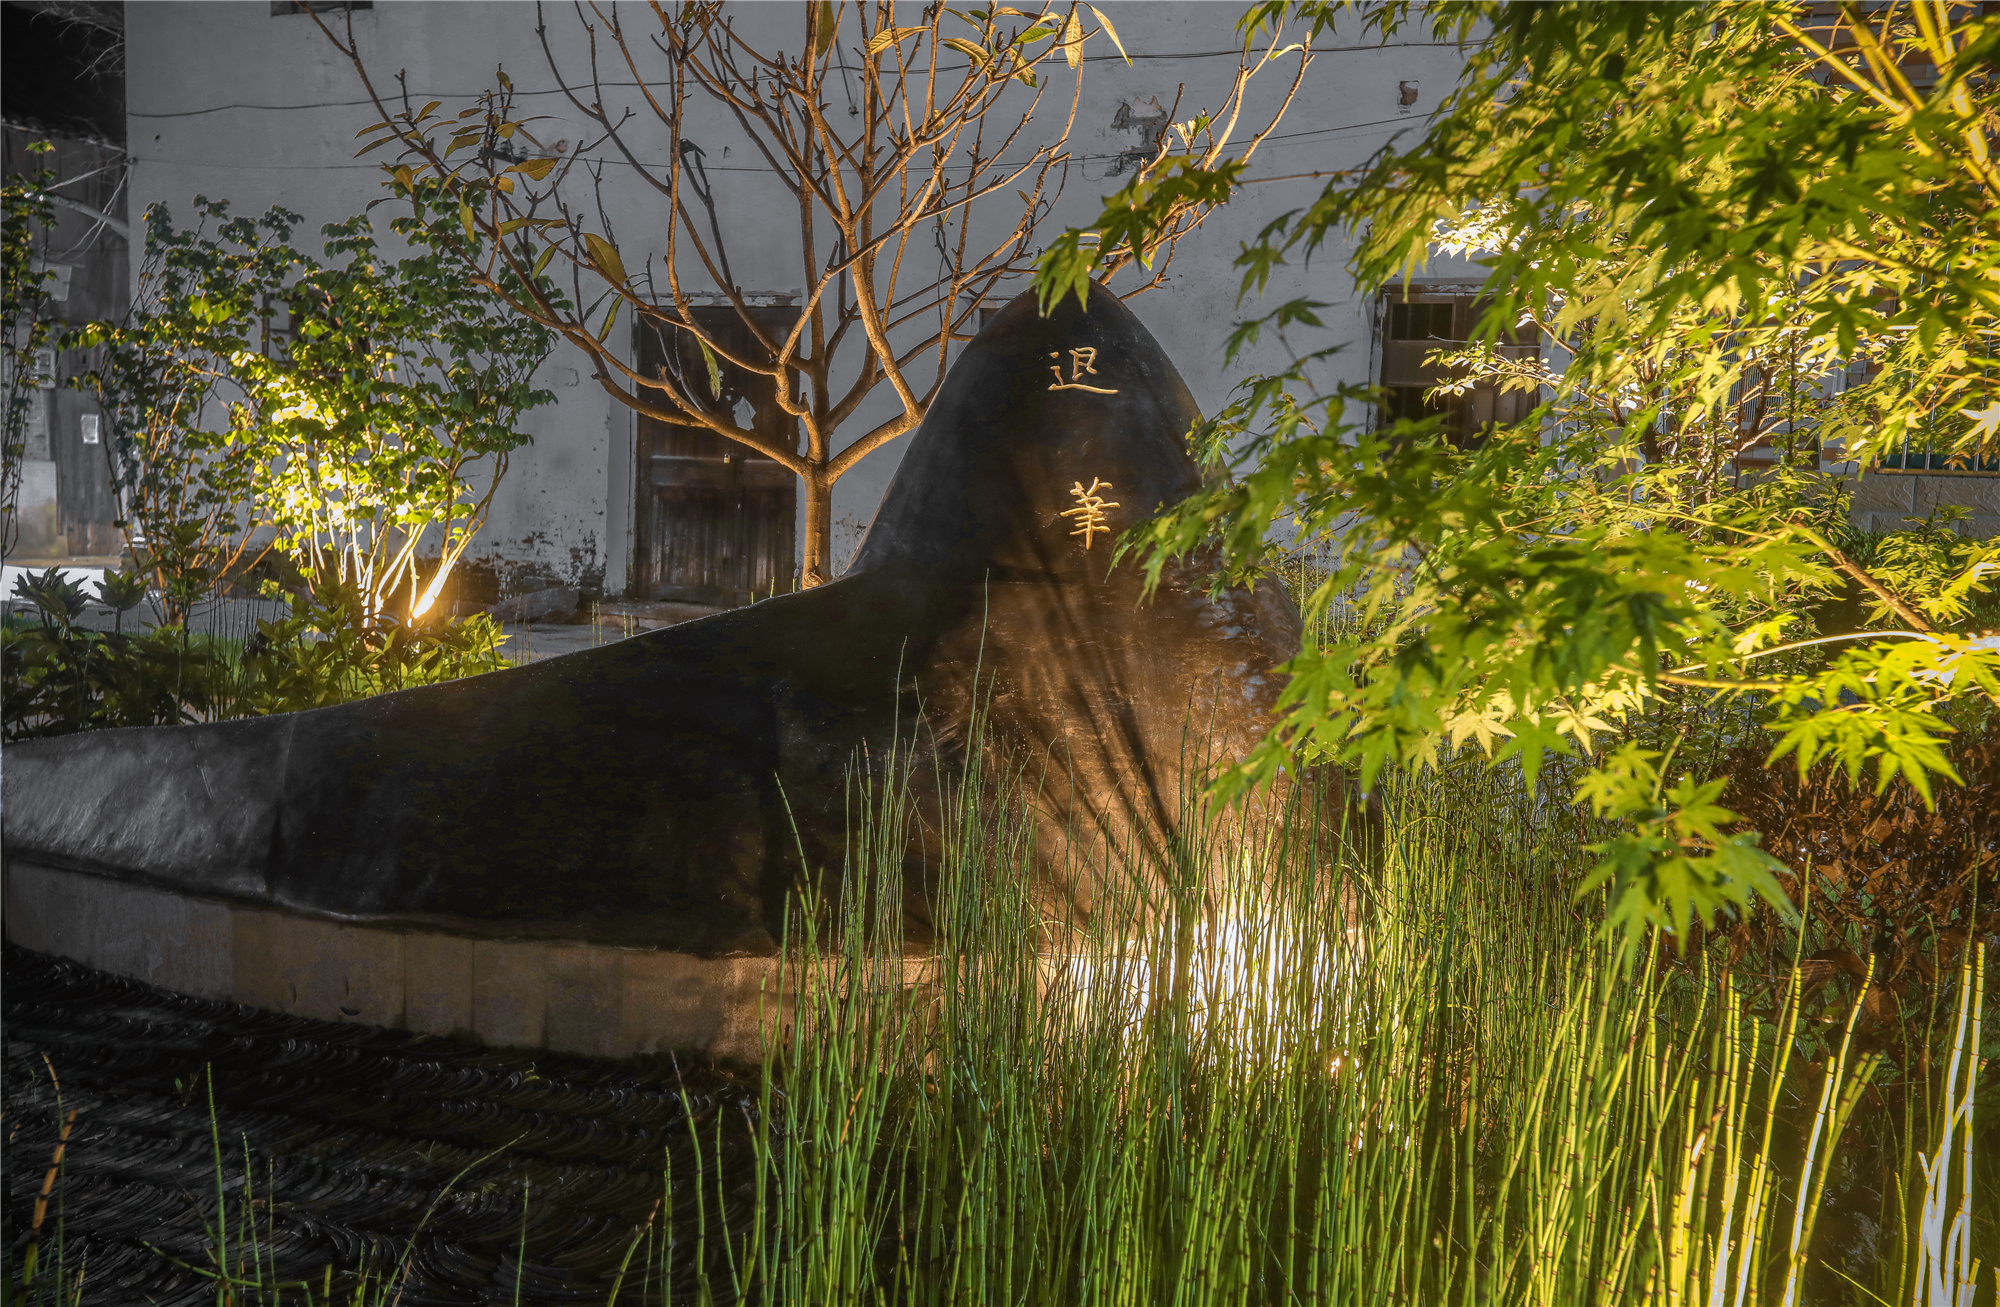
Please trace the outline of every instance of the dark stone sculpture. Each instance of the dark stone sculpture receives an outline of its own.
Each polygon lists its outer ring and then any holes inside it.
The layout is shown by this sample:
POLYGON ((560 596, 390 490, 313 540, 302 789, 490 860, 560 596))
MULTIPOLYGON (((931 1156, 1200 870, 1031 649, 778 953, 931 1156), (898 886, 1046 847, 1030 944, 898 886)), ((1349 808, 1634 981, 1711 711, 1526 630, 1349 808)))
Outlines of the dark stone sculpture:
POLYGON ((108 731, 12 746, 5 760, 5 837, 9 856, 207 897, 342 918, 436 924, 454 931, 664 948, 708 956, 769 953, 801 858, 838 870, 853 760, 886 755, 900 730, 947 768, 962 760, 975 707, 983 705, 990 746, 1029 768, 1053 896, 1088 912, 1102 874, 1056 856, 1066 841, 1158 840, 1178 820, 1184 758, 1238 753, 1260 736, 1279 685, 1271 670, 1298 647, 1297 613, 1275 586, 1208 599, 1195 575, 1175 573, 1143 604, 1136 567, 1109 568, 1115 534, 1198 484, 1184 438, 1197 413, 1185 385, 1155 341, 1115 296, 1094 288, 1086 311, 1072 300, 1042 319, 1030 293, 1011 303, 966 348, 917 434, 849 573, 815 589, 518 669, 309 712, 196 726, 108 731))

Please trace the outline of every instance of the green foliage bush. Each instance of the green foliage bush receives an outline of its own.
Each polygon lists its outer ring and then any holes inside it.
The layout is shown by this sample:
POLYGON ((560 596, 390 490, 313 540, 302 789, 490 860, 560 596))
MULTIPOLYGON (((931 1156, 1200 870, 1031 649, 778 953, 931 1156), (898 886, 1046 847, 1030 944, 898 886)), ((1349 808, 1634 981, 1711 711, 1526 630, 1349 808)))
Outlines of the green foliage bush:
POLYGON ((509 665, 498 649, 507 638, 493 618, 483 613, 452 621, 410 622, 377 613, 371 619, 361 590, 350 585, 330 585, 316 594, 293 599, 291 615, 276 621, 259 621, 257 631, 245 641, 240 658, 241 679, 237 702, 244 715, 302 710, 497 670, 509 665))
POLYGON ((522 416, 554 398, 531 380, 555 342, 552 331, 512 317, 498 299, 464 280, 447 250, 459 238, 454 225, 399 219, 393 230, 412 250, 400 259, 383 252, 365 216, 325 226, 324 264, 291 243, 300 216, 276 206, 258 218, 230 214, 228 203, 196 196, 196 222, 183 229, 160 204, 145 213, 146 251, 134 312, 123 322, 97 322, 69 334, 64 344, 93 351, 95 361, 74 383, 95 395, 110 421, 109 457, 136 553, 165 599, 169 621, 182 621, 190 605, 273 549, 293 564, 309 589, 341 585, 360 593, 369 622, 396 599, 404 612, 425 613, 483 522, 512 451, 529 440, 517 427, 522 416))
MULTIPOLYGON (((1940 788, 1929 805, 1910 783, 1898 781, 1878 792, 1854 793, 1835 766, 1821 766, 1802 778, 1792 769, 1768 770, 1755 744, 1741 745, 1722 762, 1734 807, 1764 835, 1764 847, 1788 866, 1780 876, 1788 894, 1818 930, 1821 957, 1856 975, 1870 956, 1877 961, 1876 985, 1907 999, 1919 984, 1934 980, 1928 954, 1934 942, 1948 955, 1971 939, 2000 935, 2000 732, 1986 720, 1969 724, 1944 744, 1945 759, 1965 785, 1940 788)), ((1787 931, 1782 923, 1760 915, 1729 930, 1736 952, 1769 955, 1787 931)))
POLYGON ((55 568, 17 581, 14 599, 37 610, 38 618, 16 613, 0 626, 0 738, 15 740, 112 727, 170 725, 303 710, 501 669, 509 664, 498 648, 506 638, 488 615, 419 624, 367 613, 357 590, 336 585, 291 599, 287 617, 259 621, 254 632, 241 641, 192 632, 182 623, 129 632, 124 618, 147 597, 145 578, 107 573, 97 598, 117 615, 113 631, 96 631, 80 623, 90 599, 55 568))
POLYGON ((0 628, 0 737, 11 740, 111 727, 173 725, 201 719, 213 710, 222 681, 220 656, 210 640, 191 640, 182 628, 162 627, 131 634, 123 630, 123 618, 144 595, 143 586, 129 586, 124 578, 107 575, 98 595, 120 618, 113 632, 94 631, 78 624, 89 603, 80 585, 65 580, 57 568, 17 580, 14 598, 38 609, 39 622, 15 613, 0 628))

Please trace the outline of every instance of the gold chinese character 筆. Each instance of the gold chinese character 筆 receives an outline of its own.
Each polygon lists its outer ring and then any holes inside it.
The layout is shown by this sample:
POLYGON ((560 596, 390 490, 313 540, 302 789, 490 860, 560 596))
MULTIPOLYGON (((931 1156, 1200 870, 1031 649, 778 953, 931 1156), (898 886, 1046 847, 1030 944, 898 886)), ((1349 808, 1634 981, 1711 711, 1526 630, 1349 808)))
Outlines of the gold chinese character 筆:
POLYGON ((1052 351, 1049 356, 1058 361, 1049 365, 1056 382, 1048 386, 1048 390, 1081 390, 1099 394, 1115 394, 1119 392, 1114 388, 1105 388, 1084 383, 1081 379, 1084 375, 1098 375, 1094 365, 1098 351, 1091 346, 1070 349, 1070 377, 1065 381, 1060 351, 1052 351))
POLYGON ((1102 483, 1095 476, 1088 490, 1078 482, 1074 483, 1071 493, 1078 502, 1077 506, 1064 511, 1061 516, 1075 519, 1076 529, 1069 534, 1084 537, 1084 549, 1089 549, 1096 533, 1109 533, 1110 529, 1106 524, 1104 510, 1121 506, 1116 502, 1105 500, 1099 491, 1114 488, 1110 483, 1102 483))

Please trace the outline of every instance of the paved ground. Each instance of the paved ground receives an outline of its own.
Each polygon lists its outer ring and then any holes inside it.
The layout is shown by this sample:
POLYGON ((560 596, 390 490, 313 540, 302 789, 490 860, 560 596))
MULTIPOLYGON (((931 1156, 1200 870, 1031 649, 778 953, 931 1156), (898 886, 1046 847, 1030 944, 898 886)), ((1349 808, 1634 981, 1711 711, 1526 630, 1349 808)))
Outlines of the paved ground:
MULTIPOLYGON (((107 566, 113 564, 98 560, 66 561, 56 564, 65 579, 83 585, 86 593, 93 593, 107 566)), ((40 575, 50 564, 31 563, 24 565, 9 563, 0 568, 0 598, 11 598, 17 579, 31 574, 40 575)))
POLYGON ((588 620, 574 623, 506 623, 503 627, 510 638, 502 652, 517 662, 534 661, 591 648, 647 631, 698 619, 723 610, 693 604, 673 603, 608 602, 595 605, 588 620))
MULTIPOLYGON (((509 640, 502 650, 514 662, 531 662, 591 648, 648 631, 711 615, 721 609, 687 603, 611 601, 589 604, 570 622, 502 623, 509 640)), ((282 603, 253 599, 225 599, 200 606, 189 624, 197 631, 240 639, 255 631, 257 622, 285 616, 287 609, 282 603)), ((0 579, 0 610, 32 610, 32 606, 12 600, 16 578, 33 569, 7 565, 0 579)), ((103 567, 64 567, 64 577, 83 586, 87 594, 95 594, 103 567)), ((91 629, 111 630, 115 617, 108 609, 93 605, 83 615, 79 623, 91 629)), ((123 618, 126 628, 153 624, 160 617, 151 603, 144 603, 123 618)))
MULTIPOLYGON (((34 1239, 44 1265, 59 1256, 67 1280, 82 1272, 84 1305, 216 1304, 218 1287, 194 1267, 212 1267, 210 1237, 219 1201, 233 1224, 254 1220, 253 1247, 269 1279, 310 1281, 317 1303, 327 1265, 406 1277, 402 1305, 605 1303, 628 1250, 636 1247, 617 1300, 622 1304, 659 1304, 668 1277, 678 1298, 690 1292, 698 1199, 740 1229, 751 1209, 748 1127, 757 1109, 756 1075, 684 1057, 621 1063, 490 1050, 456 1041, 290 1017, 185 997, 9 947, 4 956, 4 1212, 11 1270, 34 1239), (37 1238, 31 1213, 54 1157, 62 1120, 75 1114, 49 1211, 37 1238), (694 1130, 712 1160, 719 1145, 723 1168, 696 1191, 694 1130), (681 1247, 671 1278, 662 1272, 667 1237, 681 1247)), ((334 1275, 335 1299, 347 1301, 354 1277, 334 1275)))

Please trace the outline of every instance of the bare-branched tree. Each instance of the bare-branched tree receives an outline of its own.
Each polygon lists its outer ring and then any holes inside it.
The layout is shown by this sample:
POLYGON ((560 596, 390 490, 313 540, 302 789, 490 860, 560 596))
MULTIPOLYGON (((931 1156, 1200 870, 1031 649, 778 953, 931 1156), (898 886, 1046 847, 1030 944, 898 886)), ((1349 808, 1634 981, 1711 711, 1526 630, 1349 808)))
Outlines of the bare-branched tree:
MULTIPOLYGON (((393 93, 379 87, 353 37, 320 25, 353 63, 381 114, 362 152, 397 145, 390 184, 425 218, 457 223, 469 278, 585 351, 604 389, 641 415, 710 430, 777 461, 801 481, 807 506, 800 583, 809 587, 831 578, 831 488, 870 453, 918 426, 946 373, 951 343, 974 334, 980 303, 1002 283, 1031 270, 1034 233, 1062 190, 1081 93, 1085 42, 1119 35, 1095 7, 950 9, 935 3, 904 15, 888 2, 804 3, 798 51, 759 48, 721 4, 655 5, 640 32, 612 4, 586 0, 574 7, 582 38, 572 63, 537 19, 547 67, 586 129, 584 140, 543 145, 506 75, 456 116, 437 101, 419 105, 401 73, 393 93), (732 261, 699 146, 687 136, 690 114, 720 111, 739 125, 797 213, 798 314, 783 328, 749 301, 732 261), (642 235, 622 241, 607 211, 604 181, 609 167, 629 169, 658 201, 642 235), (723 396, 722 363, 769 382, 788 421, 781 432, 743 420, 723 396), (648 375, 611 338, 622 313, 669 337, 648 375), (894 411, 848 439, 844 428, 881 386, 893 391, 894 411), (742 329, 723 331, 696 308, 730 305, 742 329), (635 265, 626 256, 643 240, 655 250, 635 265), (671 148, 653 158, 662 125, 671 148)), ((1233 144, 1253 72, 1287 54, 1299 55, 1294 93, 1311 51, 1280 44, 1276 28, 1251 27, 1226 102, 1159 133, 1142 168, 1154 171, 1176 157, 1248 156, 1277 125, 1290 94, 1252 138, 1233 144)), ((1175 241, 1199 223, 1213 201, 1191 193, 1179 220, 1149 251, 1127 296, 1161 283, 1175 241)), ((776 273, 763 250, 758 276, 776 273)))

